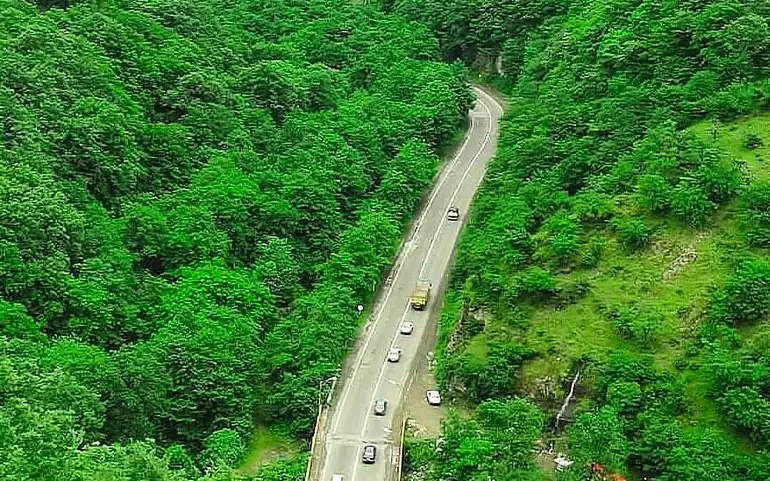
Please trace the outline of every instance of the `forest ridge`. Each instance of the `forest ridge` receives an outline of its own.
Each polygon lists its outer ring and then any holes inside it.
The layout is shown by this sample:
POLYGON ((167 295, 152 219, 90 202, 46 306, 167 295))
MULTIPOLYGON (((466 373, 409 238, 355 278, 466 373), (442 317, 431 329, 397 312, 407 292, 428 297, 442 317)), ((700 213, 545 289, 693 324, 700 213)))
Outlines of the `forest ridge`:
MULTIPOLYGON (((319 382, 336 374, 365 316, 355 306, 368 306, 414 212, 474 100, 468 72, 507 94, 507 109, 499 144, 461 241, 440 323, 436 371, 444 399, 455 404, 442 424, 442 439, 408 438, 405 473, 412 481, 595 481, 591 463, 631 481, 765 481, 770 479, 770 170, 770 0, 385 0, 376 3, 335 0, 99 0, 0 0, 0 481, 222 481, 241 478, 238 468, 255 428, 305 443, 313 431, 319 382), (575 461, 571 468, 557 473, 532 447, 541 443, 575 461), (569 420, 555 427, 554 418, 578 372, 579 380, 569 420)), ((271 463, 254 475, 260 481, 302 480, 308 453, 300 453, 271 463)))
MULTIPOLYGON (((3 114, 0 165, 0 480, 229 480, 255 424, 302 438, 313 430, 318 382, 335 374, 363 318, 355 306, 366 303, 397 248, 401 234, 438 165, 437 151, 452 140, 474 98, 463 67, 442 62, 436 39, 424 25, 341 1, 239 2, 177 0, 82 2, 0 0, 0 110, 3 114)), ((303 456, 261 473, 265 480, 304 473, 303 456)))
POLYGON ((393 10, 431 26, 446 57, 472 65, 509 95, 508 117, 502 123, 498 154, 490 165, 461 245, 441 323, 436 368, 445 396, 455 396, 463 410, 444 421, 438 453, 433 439, 414 438, 407 452, 411 479, 524 481, 617 479, 669 481, 763 481, 769 479, 770 419, 770 322, 769 196, 770 90, 770 2, 763 0, 525 0, 459 1, 406 0, 392 4, 393 10), (555 419, 577 376, 574 402, 558 425, 555 419), (575 463, 568 469, 555 472, 553 460, 559 452, 575 463))

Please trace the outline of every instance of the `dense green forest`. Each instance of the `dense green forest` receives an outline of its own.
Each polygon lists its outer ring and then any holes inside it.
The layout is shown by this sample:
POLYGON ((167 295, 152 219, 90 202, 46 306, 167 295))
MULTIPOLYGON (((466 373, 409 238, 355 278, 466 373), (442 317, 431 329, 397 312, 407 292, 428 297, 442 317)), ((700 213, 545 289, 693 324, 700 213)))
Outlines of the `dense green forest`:
MULTIPOLYGON (((314 422, 318 382, 335 373, 364 316, 355 307, 366 303, 397 248, 402 231, 437 168, 439 150, 453 139, 474 99, 462 65, 443 62, 438 41, 426 25, 342 0, 246 1, 196 0, 105 0, 101 2, 0 0, 0 480, 229 480, 255 425, 306 439, 314 422)), ((259 479, 295 479, 304 475, 304 457, 263 469, 259 479)))
POLYGON ((464 409, 445 420, 438 450, 432 440, 412 440, 407 457, 412 479, 432 481, 594 480, 588 463, 600 462, 606 471, 634 480, 681 481, 762 481, 770 478, 770 187, 770 2, 766 0, 521 0, 463 1, 401 0, 385 6, 432 27, 445 56, 475 66, 510 97, 497 157, 490 167, 461 244, 440 326, 438 375, 448 398, 453 396, 464 409), (531 452, 537 439, 576 462, 568 469, 558 473, 531 452), (566 430, 553 419, 578 372, 577 402, 566 430))

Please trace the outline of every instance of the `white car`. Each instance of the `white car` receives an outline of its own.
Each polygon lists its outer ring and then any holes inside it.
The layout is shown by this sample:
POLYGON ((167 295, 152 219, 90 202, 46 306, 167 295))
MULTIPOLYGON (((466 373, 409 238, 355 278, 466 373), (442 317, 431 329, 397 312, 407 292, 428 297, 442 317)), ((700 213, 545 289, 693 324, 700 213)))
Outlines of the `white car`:
POLYGON ((344 479, 343 475, 339 474, 334 474, 331 481, 344 481, 344 479))
POLYGON ((409 335, 412 334, 414 327, 414 323, 413 323, 409 321, 406 321, 401 324, 400 329, 400 333, 405 335, 409 335))
POLYGON ((460 217, 459 213, 459 209, 453 206, 448 209, 447 216, 448 220, 453 221, 458 221, 460 217))
POLYGON ((390 348, 390 349, 387 356, 387 360, 390 362, 394 362, 394 363, 399 361, 401 353, 401 349, 397 348, 390 348))
POLYGON ((426 396, 427 402, 431 405, 440 405, 441 401, 440 393, 436 390, 429 390, 426 392, 426 396))

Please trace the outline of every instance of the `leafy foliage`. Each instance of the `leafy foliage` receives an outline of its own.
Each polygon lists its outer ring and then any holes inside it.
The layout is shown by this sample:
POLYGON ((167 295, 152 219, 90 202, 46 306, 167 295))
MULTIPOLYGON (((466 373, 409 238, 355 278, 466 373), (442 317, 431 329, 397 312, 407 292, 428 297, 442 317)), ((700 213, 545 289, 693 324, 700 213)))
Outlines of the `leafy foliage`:
POLYGON ((463 419, 454 411, 442 424, 443 435, 436 450, 432 450, 426 445, 422 451, 424 461, 432 461, 432 468, 424 474, 428 480, 480 480, 493 478, 508 481, 517 479, 536 480, 530 474, 533 463, 530 453, 532 444, 543 428, 543 416, 536 406, 525 400, 516 398, 504 401, 491 400, 480 403, 471 419, 463 419))
POLYGON ((770 264, 764 261, 745 261, 728 281, 724 289, 715 292, 710 309, 710 315, 715 320, 732 323, 741 323, 757 321, 765 318, 770 311, 770 264))
POLYGON ((766 182, 752 184, 741 196, 742 210, 742 219, 747 237, 752 244, 765 247, 770 246, 770 183, 766 182))
MULTIPOLYGON (((763 259, 743 264, 726 284, 716 290, 708 307, 695 296, 676 310, 662 300, 657 310, 642 301, 691 286, 661 276, 659 263, 670 263, 672 273, 689 261, 685 254, 669 253, 668 242, 677 245, 682 239, 657 238, 668 231, 701 239, 713 228, 721 263, 730 264, 742 256, 740 240, 731 241, 732 199, 740 193, 739 215, 752 245, 765 248, 766 197, 763 183, 744 188, 753 179, 745 165, 718 148, 721 123, 767 108, 770 48, 769 1, 606 1, 602 0, 455 2, 404 0, 392 8, 427 24, 436 32, 445 57, 464 59, 509 95, 509 110, 502 126, 498 155, 490 166, 461 246, 451 285, 459 315, 444 315, 445 351, 438 356, 445 386, 474 403, 486 398, 487 366, 496 358, 491 346, 515 343, 533 354, 496 368, 499 373, 515 370, 516 387, 500 396, 529 395, 552 410, 554 393, 541 395, 551 379, 581 366, 586 391, 574 424, 568 431, 569 455, 580 461, 557 479, 588 479, 584 462, 600 461, 616 472, 664 480, 708 479, 761 480, 768 476, 763 452, 746 453, 730 431, 714 428, 724 420, 709 418, 709 409, 696 404, 707 383, 698 357, 721 342, 736 344, 741 336, 729 326, 760 325, 767 319, 766 267, 763 259), (634 292, 616 292, 624 300, 599 298, 592 285, 608 294, 607 284, 616 283, 634 292), (712 139, 693 134, 687 127, 712 118, 712 139), (581 330, 581 317, 596 314, 596 332, 581 330), (467 322, 465 313, 484 313, 484 323, 467 322), (625 347, 645 352, 645 357, 624 353, 625 347), (569 296, 572 286, 584 286, 569 296)), ((766 393, 762 386, 741 387, 716 401, 731 425, 763 441, 766 393), (749 405, 743 413, 733 406, 749 405)), ((760 148, 761 136, 747 138, 746 148, 760 148)))
MULTIPOLYGON (((438 167, 437 152, 451 141, 474 100, 462 65, 442 63, 435 39, 425 26, 343 0, 253 3, 175 1, 35 2, 0 0, 0 108, 5 114, 0 127, 0 357, 0 479, 230 480, 254 421, 301 436, 312 431, 318 382, 337 371, 361 319, 354 306, 368 301, 398 245, 399 236, 438 167)), ((304 472, 301 459, 267 468, 261 479, 295 479, 304 472)))

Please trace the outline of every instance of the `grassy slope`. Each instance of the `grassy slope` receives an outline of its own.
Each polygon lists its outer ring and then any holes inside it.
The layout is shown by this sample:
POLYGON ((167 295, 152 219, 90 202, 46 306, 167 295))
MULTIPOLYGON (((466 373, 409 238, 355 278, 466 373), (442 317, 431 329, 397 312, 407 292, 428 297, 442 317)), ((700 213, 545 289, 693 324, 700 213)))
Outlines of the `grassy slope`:
POLYGON ((289 438, 284 435, 274 433, 265 427, 258 427, 254 431, 243 460, 237 472, 244 475, 255 474, 263 464, 274 460, 288 458, 297 454, 303 450, 303 446, 296 441, 289 438))
MULTIPOLYGON (((592 232, 604 240, 601 262, 594 268, 556 274, 558 283, 589 282, 591 289, 585 297, 565 307, 548 304, 528 304, 522 309, 526 327, 523 331, 511 326, 509 321, 498 318, 488 320, 486 330, 499 329, 516 331, 539 353, 538 357, 525 363, 522 370, 521 391, 533 393, 538 380, 549 376, 559 381, 556 395, 559 400, 566 394, 562 390, 572 375, 573 361, 585 356, 601 361, 614 348, 623 347, 653 355, 661 369, 674 370, 678 359, 682 359, 709 298, 710 288, 721 284, 733 270, 734 262, 748 247, 737 226, 736 203, 732 202, 722 208, 705 228, 695 229, 671 218, 648 218, 648 224, 655 229, 649 247, 637 252, 626 251, 609 231, 592 232), (665 320, 656 333, 656 341, 648 348, 622 338, 613 328, 612 322, 603 314, 601 306, 638 306, 663 312, 665 320)), ((717 145, 733 156, 745 161, 752 180, 770 178, 770 144, 751 151, 742 147, 745 134, 752 130, 770 143, 770 115, 765 114, 718 126, 717 145)), ((684 368, 680 372, 691 406, 688 416, 691 421, 723 426, 707 396, 708 382, 697 370, 684 368)), ((444 345, 456 321, 456 314, 460 304, 456 297, 448 297, 443 318, 442 341, 444 345)), ((486 355, 485 334, 475 335, 466 346, 465 352, 480 356, 486 355)), ((691 127, 691 131, 705 139, 712 139, 712 121, 705 121, 691 127)))

